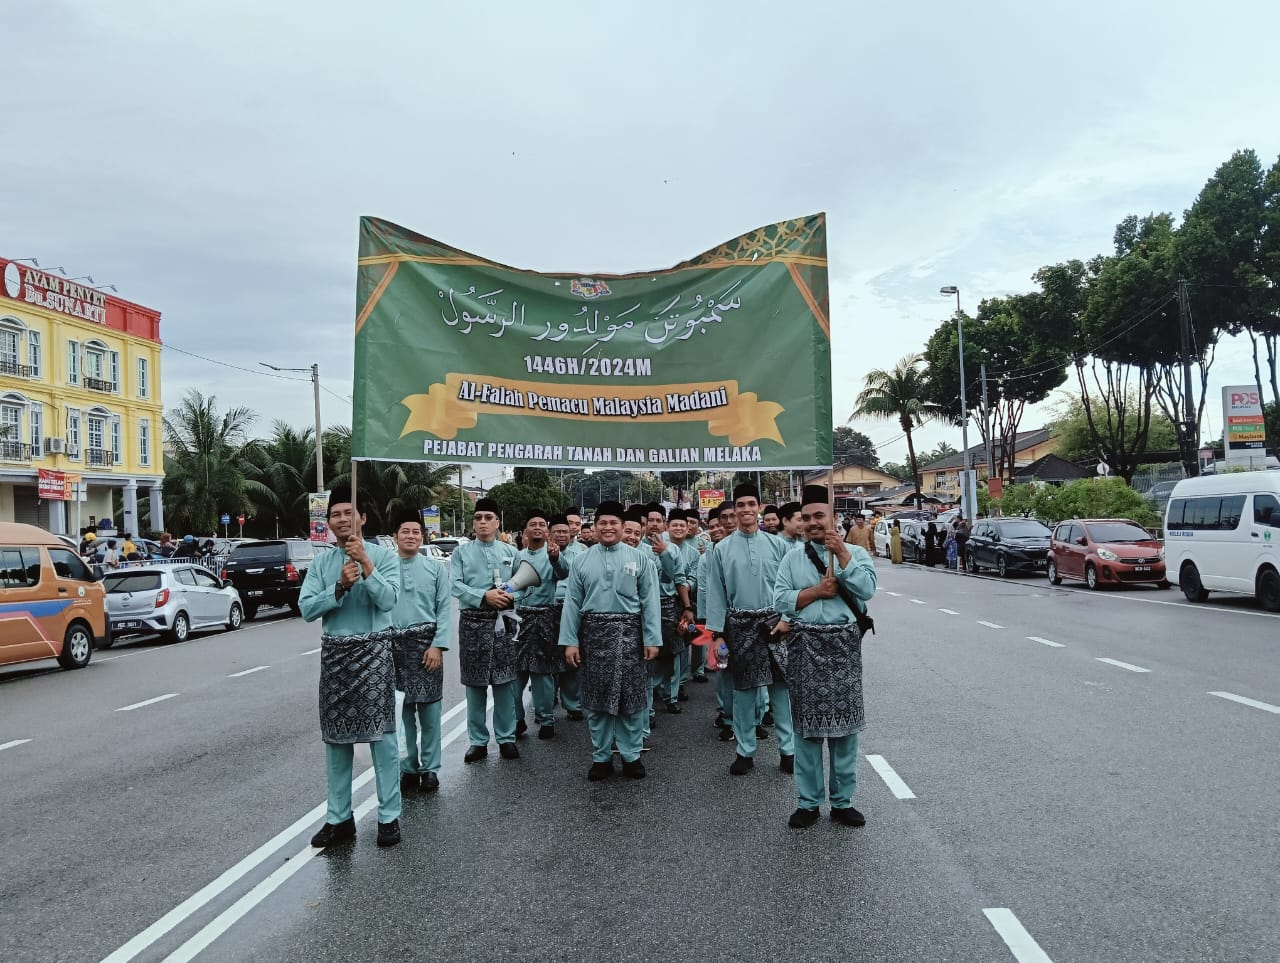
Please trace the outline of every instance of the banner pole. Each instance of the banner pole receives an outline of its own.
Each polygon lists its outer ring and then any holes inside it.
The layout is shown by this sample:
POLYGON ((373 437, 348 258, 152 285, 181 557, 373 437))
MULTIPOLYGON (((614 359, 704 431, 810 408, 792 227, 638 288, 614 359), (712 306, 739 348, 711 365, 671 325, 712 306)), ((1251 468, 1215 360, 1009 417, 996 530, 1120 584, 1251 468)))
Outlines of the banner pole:
MULTIPOLYGON (((834 487, 834 465, 828 470, 827 483, 829 502, 829 511, 830 523, 833 527, 833 530, 838 530, 835 519, 835 511, 834 504, 835 500, 834 487)), ((834 557, 832 553, 828 552, 827 576, 834 576, 834 557)))
POLYGON ((351 461, 351 484, 352 506, 355 534, 362 536, 361 526, 359 519, 360 515, 358 505, 357 460, 353 457, 351 461))

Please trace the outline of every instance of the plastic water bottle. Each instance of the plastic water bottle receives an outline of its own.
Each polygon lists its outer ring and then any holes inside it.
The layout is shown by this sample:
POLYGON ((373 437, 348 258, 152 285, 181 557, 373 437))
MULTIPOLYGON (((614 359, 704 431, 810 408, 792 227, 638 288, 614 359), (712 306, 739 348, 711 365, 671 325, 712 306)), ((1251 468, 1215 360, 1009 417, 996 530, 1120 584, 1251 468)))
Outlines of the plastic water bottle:
POLYGON ((723 667, 728 665, 729 661, 729 652, 726 644, 723 642, 719 644, 716 650, 716 658, 719 665, 723 667))

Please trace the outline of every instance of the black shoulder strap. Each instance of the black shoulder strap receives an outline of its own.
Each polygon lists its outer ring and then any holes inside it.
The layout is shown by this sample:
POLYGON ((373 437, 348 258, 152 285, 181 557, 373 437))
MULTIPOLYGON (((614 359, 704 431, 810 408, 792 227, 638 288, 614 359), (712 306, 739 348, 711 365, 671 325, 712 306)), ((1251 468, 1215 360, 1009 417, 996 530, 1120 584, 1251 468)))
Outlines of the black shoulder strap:
MULTIPOLYGON (((875 623, 865 608, 859 606, 857 602, 844 585, 837 581, 837 593, 853 614, 862 634, 875 633, 875 623)), ((805 541, 805 553, 820 575, 824 578, 828 570, 810 541, 805 541)))

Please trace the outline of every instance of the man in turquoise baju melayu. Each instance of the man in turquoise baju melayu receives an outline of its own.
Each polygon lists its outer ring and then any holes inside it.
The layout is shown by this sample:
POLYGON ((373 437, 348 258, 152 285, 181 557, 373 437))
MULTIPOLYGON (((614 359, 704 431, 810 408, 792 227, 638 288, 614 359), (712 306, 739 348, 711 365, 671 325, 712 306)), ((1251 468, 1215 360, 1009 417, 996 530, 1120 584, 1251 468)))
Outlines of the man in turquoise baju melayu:
POLYGON ((677 628, 681 615, 682 601, 687 601, 682 553, 667 538, 667 512, 659 503, 651 503, 645 507, 647 522, 647 535, 643 547, 647 546, 657 564, 661 607, 662 651, 650 667, 654 701, 665 703, 667 713, 678 714, 682 711, 678 699, 678 651, 684 641, 678 635, 677 628))
POLYGON ((517 553, 515 565, 517 572, 525 560, 538 572, 540 583, 522 590, 518 595, 520 620, 518 640, 517 669, 522 678, 528 676, 532 691, 535 722, 539 727, 538 739, 554 739, 554 703, 557 675, 566 668, 559 642, 559 609, 556 605, 556 587, 569 576, 569 568, 556 545, 548 541, 549 532, 547 512, 536 511, 529 513, 523 533, 523 548, 517 553))
POLYGON ((299 608, 305 621, 322 620, 319 704, 322 736, 326 745, 327 795, 326 823, 310 841, 319 848, 356 836, 351 803, 354 745, 361 742, 370 744, 378 801, 378 846, 390 846, 400 842, 401 801, 395 712, 394 667, 391 643, 392 612, 399 596, 399 563, 395 553, 360 537, 365 517, 357 511, 349 486, 335 486, 329 494, 328 523, 338 545, 317 555, 310 566, 300 593, 299 608))
POLYGON ((781 506, 778 511, 780 522, 779 536, 792 548, 802 546, 805 540, 805 528, 802 516, 802 505, 798 502, 788 502, 781 506))
POLYGON ((424 535, 420 511, 406 508, 392 515, 391 526, 400 563, 400 595, 392 614, 395 635, 392 645, 397 688, 405 694, 400 717, 404 725, 407 754, 401 761, 401 791, 436 791, 439 787, 438 775, 441 765, 441 703, 443 692, 443 652, 450 647, 452 628, 451 581, 442 561, 419 553, 424 535))
POLYGON ((729 651, 729 667, 733 682, 733 728, 737 743, 737 755, 729 770, 732 775, 745 775, 753 768, 757 742, 757 725, 762 721, 764 708, 762 696, 767 692, 775 717, 775 729, 779 742, 781 772, 792 773, 794 754, 789 698, 785 681, 779 676, 771 650, 786 627, 779 623, 771 629, 761 628, 776 620, 774 587, 779 564, 789 549, 781 539, 758 529, 759 493, 754 485, 738 485, 733 494, 738 530, 721 541, 710 554, 704 591, 707 596, 707 628, 715 634, 715 643, 725 642, 729 651))
POLYGON ((697 541, 689 536, 690 517, 697 519, 697 511, 676 508, 668 516, 668 539, 679 552, 679 565, 684 581, 684 593, 681 598, 682 610, 678 624, 681 634, 681 647, 678 654, 677 675, 679 686, 677 691, 679 701, 688 701, 683 685, 690 680, 705 682, 705 647, 690 645, 683 629, 697 621, 697 572, 702 555, 697 541))
MULTIPOLYGON (((702 588, 697 597, 697 615, 700 622, 706 625, 707 579, 707 566, 715 546, 736 527, 735 514, 732 502, 727 500, 711 511, 708 526, 708 532, 712 545, 701 557, 696 578, 702 588)), ((717 672, 716 689, 718 712, 713 724, 719 731, 719 741, 734 741, 733 722, 733 690, 732 677, 727 666, 722 665, 717 672)))
POLYGON ((784 644, 784 659, 796 736, 794 775, 798 805, 788 821, 793 828, 805 828, 816 822, 824 795, 830 799, 832 820, 845 825, 862 826, 866 819, 852 804, 856 781, 859 734, 865 723, 862 686, 861 635, 854 607, 865 613, 865 602, 873 597, 877 583, 874 562, 863 548, 846 544, 835 528, 825 486, 805 486, 803 514, 809 533, 806 547, 788 553, 780 565, 775 588, 775 606, 790 621, 784 644), (830 780, 824 787, 822 741, 826 741, 830 757, 830 780))
MULTIPOLYGON (((557 515, 550 520, 551 540, 559 547, 562 560, 571 568, 574 560, 586 551, 588 547, 573 537, 570 518, 578 518, 580 527, 580 515, 557 515)), ((557 680, 559 699, 568 719, 572 721, 582 721, 585 717, 580 704, 578 671, 568 668, 560 673, 557 680)), ((556 583, 556 605, 562 609, 567 586, 567 580, 561 580, 556 583)))
POLYGON ((486 716, 487 693, 492 688, 494 735, 503 759, 519 758, 516 736, 515 692, 517 688, 515 622, 503 615, 514 610, 515 596, 502 588, 514 574, 515 548, 497 538, 501 509, 495 500, 484 497, 476 502, 473 518, 476 539, 458 546, 451 557, 452 594, 460 603, 458 648, 461 680, 466 689, 468 745, 463 762, 474 763, 486 757, 489 738, 486 716))
POLYGON ((626 777, 638 779, 647 775, 640 760, 648 702, 646 696, 649 686, 647 664, 657 656, 661 644, 660 605, 656 575, 645 553, 621 542, 623 507, 615 502, 604 502, 595 510, 598 543, 572 565, 560 629, 560 639, 568 665, 580 667, 582 702, 587 711, 594 758, 587 777, 595 782, 613 775, 612 748, 616 741, 626 777))

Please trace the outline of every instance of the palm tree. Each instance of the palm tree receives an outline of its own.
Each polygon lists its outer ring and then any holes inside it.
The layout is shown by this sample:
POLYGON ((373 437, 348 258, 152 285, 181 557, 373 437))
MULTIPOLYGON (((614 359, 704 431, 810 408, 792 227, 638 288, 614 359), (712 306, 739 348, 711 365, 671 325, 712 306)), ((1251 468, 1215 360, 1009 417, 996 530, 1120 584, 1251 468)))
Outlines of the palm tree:
POLYGON ((254 507, 253 512, 256 525, 262 535, 272 535, 275 528, 282 535, 305 536, 309 523, 309 509, 308 496, 315 484, 315 463, 314 432, 310 427, 300 431, 277 419, 273 425, 271 437, 247 446, 244 455, 245 492, 254 507))
POLYGON ((246 407, 236 407, 219 416, 214 395, 206 397, 194 389, 163 420, 165 444, 165 496, 173 531, 205 535, 216 531, 220 514, 224 512, 234 515, 252 507, 244 492, 244 458, 248 430, 257 415, 246 407))
MULTIPOLYGON (((422 462, 400 462, 364 461, 358 466, 357 495, 366 515, 365 534, 387 533, 387 520, 398 509, 406 507, 418 509, 434 504, 447 508, 451 498, 456 505, 457 489, 453 484, 458 471, 458 465, 440 465, 422 462)), ((325 431, 324 446, 326 460, 332 458, 332 467, 327 468, 332 486, 349 485, 351 480, 350 429, 344 425, 325 431)))
POLYGON ((930 400, 927 373, 922 369, 924 354, 917 353, 903 357, 892 370, 874 369, 865 376, 865 389, 857 396, 853 417, 873 417, 896 420, 906 436, 911 476, 916 495, 920 493, 920 476, 912 435, 913 429, 923 425, 926 420, 944 413, 943 408, 930 400))

